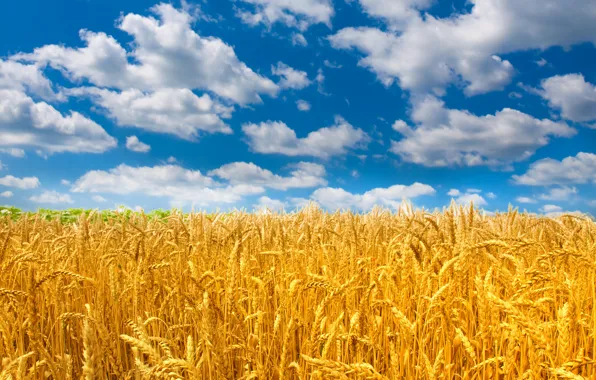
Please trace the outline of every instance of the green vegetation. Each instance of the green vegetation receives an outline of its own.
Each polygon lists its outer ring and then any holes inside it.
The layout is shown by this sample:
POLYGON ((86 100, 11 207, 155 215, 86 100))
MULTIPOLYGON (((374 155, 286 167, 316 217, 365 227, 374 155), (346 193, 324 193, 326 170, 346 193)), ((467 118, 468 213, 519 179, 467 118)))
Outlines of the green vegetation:
MULTIPOLYGON (((152 210, 148 213, 144 212, 135 211, 120 205, 119 210, 111 209, 102 210, 96 209, 73 208, 61 210, 57 210, 45 208, 40 208, 36 211, 23 211, 17 207, 7 206, 0 206, 0 221, 8 216, 14 221, 18 220, 23 217, 28 218, 33 218, 37 217, 47 221, 58 220, 65 224, 76 223, 83 214, 87 216, 92 221, 100 219, 106 221, 113 219, 121 220, 123 218, 128 220, 134 215, 143 215, 149 220, 164 220, 172 215, 182 214, 182 210, 174 209, 169 210, 159 209, 152 210)), ((596 221, 596 219, 592 214, 587 213, 583 215, 592 221, 596 221)), ((225 213, 209 214, 208 218, 217 214, 221 218, 225 218, 225 213)), ((513 212, 514 210, 511 206, 508 212, 513 212)))
MULTIPOLYGON (((41 208, 34 212, 27 212, 15 207, 7 206, 0 206, 0 220, 3 217, 9 217, 15 221, 21 218, 36 217, 49 221, 58 219, 63 223, 74 223, 78 221, 81 215, 90 215, 92 220, 96 218, 105 221, 112 219, 122 219, 120 218, 130 219, 131 215, 139 213, 127 208, 123 208, 119 210, 104 210, 77 208, 73 208, 62 210, 58 210, 41 208)), ((178 209, 169 210, 157 209, 143 215, 151 220, 156 219, 160 220, 168 217, 173 214, 180 213, 178 209)))

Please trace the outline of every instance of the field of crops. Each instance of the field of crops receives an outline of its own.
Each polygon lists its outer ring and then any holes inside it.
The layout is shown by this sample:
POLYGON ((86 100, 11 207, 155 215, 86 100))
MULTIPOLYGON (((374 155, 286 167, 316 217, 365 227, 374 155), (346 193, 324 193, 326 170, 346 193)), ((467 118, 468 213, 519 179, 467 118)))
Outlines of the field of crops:
POLYGON ((397 213, 378 209, 366 214, 326 213, 313 206, 291 214, 257 214, 249 213, 195 214, 165 213, 149 217, 140 213, 76 215, 75 221, 36 214, 0 215, 0 379, 247 379, 522 379, 596 379, 596 310, 596 223, 586 218, 565 216, 554 219, 510 212, 488 217, 459 205, 434 214, 404 209, 397 213))

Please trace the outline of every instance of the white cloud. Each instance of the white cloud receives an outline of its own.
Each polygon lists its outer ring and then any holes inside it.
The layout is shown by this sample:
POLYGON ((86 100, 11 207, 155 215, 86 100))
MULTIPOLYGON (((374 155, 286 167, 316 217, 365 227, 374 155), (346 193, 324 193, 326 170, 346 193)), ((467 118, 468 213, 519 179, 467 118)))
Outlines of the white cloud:
POLYGON ((469 205, 472 201, 475 206, 484 206, 488 205, 487 201, 480 195, 476 193, 467 193, 460 196, 456 199, 456 202, 463 205, 469 205))
POLYGON ((548 217, 555 218, 559 217, 563 215, 574 215, 580 217, 586 217, 586 214, 581 211, 578 210, 574 211, 559 211, 549 212, 545 213, 545 216, 548 217))
MULTIPOLYGON (((388 86, 396 81, 404 89, 419 93, 434 92, 441 95, 447 86, 453 83, 464 84, 466 95, 474 95, 504 88, 510 81, 515 71, 510 62, 502 59, 498 55, 534 49, 544 50, 552 46, 568 47, 577 43, 596 42, 596 3, 591 0, 560 0, 530 1, 508 0, 473 0, 471 11, 440 19, 428 14, 423 17, 415 15, 402 27, 399 34, 372 28, 344 28, 329 38, 333 47, 340 49, 357 49, 365 55, 358 64, 376 73, 381 82, 388 86)), ((368 0, 364 3, 379 4, 379 16, 389 15, 391 9, 386 4, 394 4, 398 10, 402 4, 419 3, 415 1, 396 1, 368 0)), ((423 6, 428 2, 420 1, 423 6)), ((369 12, 374 11, 371 5, 369 12)))
POLYGON ((243 184, 248 185, 268 187, 276 189, 285 190, 292 188, 307 188, 327 185, 327 181, 324 178, 326 174, 325 168, 321 165, 312 163, 300 162, 294 165, 289 177, 282 177, 258 166, 253 163, 241 162, 235 162, 224 165, 217 169, 210 171, 208 175, 218 177, 227 180, 233 185, 243 184))
POLYGON ((488 192, 490 193, 487 193, 487 197, 490 199, 496 199, 497 197, 498 196, 494 193, 492 192, 488 192))
POLYGON ((297 100, 296 103, 298 110, 305 112, 306 112, 310 111, 311 107, 311 104, 307 101, 300 99, 301 100, 297 100))
POLYGON ((517 202, 526 204, 529 203, 536 203, 536 200, 532 199, 534 198, 526 197, 517 197, 516 200, 517 202))
POLYGON ((312 83, 308 78, 307 73, 303 71, 297 70, 287 65, 282 62, 278 62, 277 66, 272 66, 271 70, 273 75, 281 77, 281 78, 278 84, 280 88, 285 89, 302 89, 308 86, 312 83))
POLYGON ((61 71, 73 81, 88 80, 95 85, 126 90, 132 88, 148 91, 164 88, 186 88, 207 90, 241 104, 261 102, 261 94, 277 95, 278 87, 269 79, 256 73, 238 58, 233 48, 217 37, 201 37, 192 28, 193 17, 185 11, 176 9, 172 5, 163 3, 150 8, 159 18, 143 16, 131 13, 121 17, 116 27, 133 37, 132 51, 127 51, 112 37, 105 34, 81 30, 80 36, 87 46, 80 48, 73 48, 56 45, 47 45, 36 49, 30 54, 17 54, 13 59, 45 63, 61 71))
POLYGON ((529 169, 524 175, 515 175, 512 177, 515 183, 523 185, 538 186, 558 185, 583 184, 591 182, 596 184, 596 154, 581 152, 574 156, 567 157, 560 161, 550 158, 542 159, 531 164, 529 169))
POLYGON ((0 89, 8 89, 32 93, 46 100, 60 100, 61 96, 53 91, 51 83, 43 74, 39 66, 33 65, 28 65, 9 60, 7 61, 0 58, 0 89))
MULTIPOLYGON (((452 197, 456 197, 455 200, 458 203, 464 205, 469 205, 471 201, 476 206, 485 206, 489 204, 480 194, 483 190, 473 188, 469 188, 463 193, 457 189, 450 189, 447 194, 452 197)), ((495 194, 491 192, 486 195, 490 199, 496 198, 495 194)))
POLYGON ((14 195, 13 192, 9 191, 5 191, 1 193, 0 192, 0 197, 9 198, 13 196, 14 195))
POLYGON ((295 208, 301 209, 307 206, 312 203, 316 203, 313 200, 304 198, 295 197, 291 197, 289 198, 287 203, 288 203, 295 208))
POLYGON ((174 156, 170 156, 166 161, 166 162, 171 164, 178 163, 178 161, 174 156))
POLYGON ((405 161, 431 167, 456 166, 478 166, 482 165, 507 168, 512 163, 522 161, 532 156, 538 148, 547 145, 551 136, 564 137, 571 137, 577 132, 565 123, 544 119, 540 120, 516 110, 505 108, 494 115, 476 116, 467 111, 445 108, 444 102, 432 96, 427 96, 415 102, 411 117, 417 124, 414 129, 399 121, 394 124, 394 129, 398 130, 403 136, 401 140, 392 142, 390 151, 398 155, 405 161))
POLYGON ((263 196, 259 198, 258 203, 253 205, 259 212, 264 213, 269 209, 273 212, 278 212, 283 210, 288 211, 292 211, 302 209, 312 203, 317 204, 315 201, 308 199, 304 198, 290 197, 284 201, 277 199, 273 199, 267 196, 263 196))
POLYGON ((436 1, 432 0, 359 0, 360 3, 365 13, 372 17, 380 18, 386 21, 390 28, 397 31, 401 30, 406 26, 408 22, 419 16, 419 11, 427 9, 436 1))
POLYGON ((37 155, 45 160, 47 160, 48 159, 50 155, 46 152, 40 149, 37 149, 35 152, 37 155))
POLYGON ((343 67, 343 65, 332 62, 328 60, 324 60, 324 65, 327 67, 334 69, 339 69, 343 67))
POLYGON ((263 212, 267 210, 270 210, 274 212, 278 212, 283 210, 287 207, 287 203, 279 200, 270 198, 266 196, 259 197, 258 204, 253 205, 253 207, 263 212))
POLYGON ((132 135, 134 136, 128 136, 126 139, 126 148, 134 152, 145 153, 149 152, 151 148, 149 145, 142 142, 137 138, 139 137, 132 135))
POLYGON ((584 76, 580 74, 571 74, 567 75, 550 77, 542 81, 541 85, 542 89, 537 92, 548 101, 550 107, 560 111, 563 118, 577 122, 587 122, 596 120, 596 85, 586 82, 584 76))
POLYGON ((23 149, 13 148, 0 148, 0 153, 7 154, 13 157, 18 158, 22 158, 25 156, 25 152, 23 149))
POLYGON ((540 211, 544 213, 548 213, 561 212, 562 210, 563 209, 559 206, 550 204, 546 204, 548 205, 544 205, 541 209, 540 207, 540 211))
POLYGON ((539 59, 541 60, 535 61, 535 62, 539 67, 543 67, 549 63, 543 58, 539 59))
POLYGON ((63 185, 68 186, 72 183, 69 180, 63 179, 62 178, 61 183, 63 185))
MULTIPOLYGON (((144 212, 144 208, 142 206, 138 205, 131 207, 127 205, 117 204, 113 205, 115 206, 113 210, 118 213, 120 213, 124 212, 128 210, 139 212, 144 212)), ((171 206, 174 207, 179 207, 177 206, 171 206)))
MULTIPOLYGON (((44 102, 35 102, 22 92, 15 90, 0 90, 0 147, 6 147, 9 151, 15 147, 35 147, 44 152, 51 153, 67 152, 78 153, 82 152, 95 153, 102 153, 116 146, 117 142, 99 125, 77 112, 71 112, 69 116, 64 116, 52 106, 44 102)), ((21 153, 17 150, 12 152, 21 153)))
POLYGON ((248 139, 248 143, 252 150, 258 153, 271 154, 281 154, 289 156, 310 156, 324 158, 328 158, 332 156, 345 155, 349 149, 358 149, 366 146, 370 139, 366 133, 360 129, 355 128, 341 117, 336 117, 335 124, 329 127, 325 127, 309 133, 305 138, 298 138, 294 130, 290 129, 285 123, 278 121, 269 121, 258 124, 243 124, 242 129, 248 139))
POLYGON ((103 197, 99 195, 95 195, 91 197, 94 202, 101 203, 107 202, 107 200, 103 197))
POLYGON ((406 133, 410 131, 410 128, 406 122, 402 120, 396 120, 392 126, 392 129, 402 134, 406 133))
POLYGON ((311 25, 321 23, 331 26, 331 19, 334 14, 334 10, 331 0, 241 0, 243 3, 252 5, 252 11, 241 9, 237 11, 237 14, 245 24, 255 26, 259 24, 263 24, 269 27, 278 22, 301 30, 305 30, 311 25))
POLYGON ((149 167, 133 167, 123 164, 108 171, 97 170, 87 172, 74 183, 71 190, 80 193, 142 194, 157 197, 166 197, 173 201, 181 203, 192 203, 193 205, 208 206, 221 203, 236 203, 246 195, 256 194, 264 192, 264 188, 259 186, 245 185, 225 185, 217 182, 211 178, 203 175, 200 171, 189 170, 176 165, 165 165, 149 167))
POLYGON ((199 171, 188 170, 176 165, 167 165, 148 167, 133 167, 123 164, 117 167, 108 171, 95 170, 88 172, 80 178, 73 184, 72 191, 77 192, 103 192, 121 194, 125 194, 137 192, 144 190, 160 192, 158 184, 163 185, 163 191, 167 192, 169 187, 177 183, 187 186, 196 186, 203 187, 215 185, 215 181, 211 178, 205 176, 199 171))
POLYGON ((41 195, 33 196, 28 199, 36 203, 55 204, 67 203, 70 204, 74 203, 74 202, 69 194, 62 194, 55 191, 44 191, 41 195))
POLYGON ((89 96, 101 109, 106 111, 109 117, 113 118, 118 126, 127 127, 136 127, 153 132, 171 134, 187 140, 196 140, 203 133, 218 133, 231 134, 232 130, 222 119, 230 117, 234 107, 226 107, 206 94, 199 97, 188 89, 165 88, 149 93, 145 93, 139 90, 131 89, 120 92, 88 87, 71 89, 66 92, 72 96, 89 96))
POLYGON ((317 76, 315 77, 315 81, 317 84, 317 91, 321 94, 327 96, 331 95, 327 93, 326 94, 324 87, 325 75, 324 77, 323 71, 320 67, 317 72, 317 76))
POLYGON ((18 178, 11 175, 9 175, 0 178, 0 185, 22 189, 33 189, 39 187, 40 183, 39 179, 36 177, 30 177, 18 178))
POLYGON ((307 46, 308 44, 307 40, 306 39, 303 34, 299 33, 293 33, 291 39, 293 45, 296 46, 307 46))
POLYGON ((556 201, 567 201, 571 200, 572 196, 578 193, 577 187, 563 186, 565 187, 555 188, 551 189, 548 193, 542 194, 538 197, 543 200, 556 201))
POLYGON ((410 199, 425 195, 431 195, 436 192, 431 186, 419 183, 415 183, 409 186, 401 185, 395 185, 388 188, 378 188, 368 191, 363 194, 354 194, 340 188, 321 188, 313 192, 310 198, 327 208, 333 210, 347 208, 354 208, 366 211, 371 209, 374 205, 389 206, 397 209, 403 199, 410 199))

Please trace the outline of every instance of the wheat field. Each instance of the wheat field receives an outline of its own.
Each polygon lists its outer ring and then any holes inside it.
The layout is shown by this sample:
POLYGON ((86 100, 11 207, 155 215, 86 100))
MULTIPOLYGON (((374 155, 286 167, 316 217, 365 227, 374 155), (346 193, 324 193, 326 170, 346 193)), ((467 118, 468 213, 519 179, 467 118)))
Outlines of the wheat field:
POLYGON ((453 205, 441 212, 430 213, 405 207, 394 213, 380 208, 365 214, 347 212, 327 213, 313 205, 294 213, 177 213, 157 219, 138 213, 100 219, 95 213, 81 215, 74 224, 32 215, 0 219, 0 380, 7 379, 474 379, 596 379, 594 356, 596 352, 596 224, 588 218, 565 216, 553 219, 511 211, 487 217, 472 208, 453 205))

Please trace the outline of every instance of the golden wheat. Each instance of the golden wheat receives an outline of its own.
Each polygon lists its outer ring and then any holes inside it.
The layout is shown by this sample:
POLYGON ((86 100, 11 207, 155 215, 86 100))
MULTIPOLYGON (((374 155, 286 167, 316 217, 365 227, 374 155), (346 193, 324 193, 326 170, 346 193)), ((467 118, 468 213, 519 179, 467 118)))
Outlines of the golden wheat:
POLYGON ((564 216, 554 219, 510 212, 487 217, 470 207, 451 206, 443 212, 428 213, 404 207, 395 213, 377 208, 366 214, 343 212, 329 213, 312 206, 292 214, 206 213, 179 214, 151 219, 141 213, 104 220, 93 214, 83 215, 77 223, 66 224, 36 216, 24 216, 17 220, 0 219, 0 380, 9 379, 372 379, 490 379, 549 378, 596 379, 596 308, 596 224, 587 218, 564 216))

